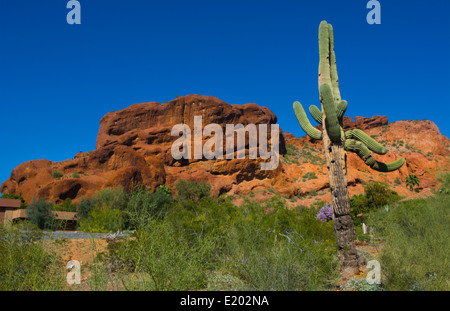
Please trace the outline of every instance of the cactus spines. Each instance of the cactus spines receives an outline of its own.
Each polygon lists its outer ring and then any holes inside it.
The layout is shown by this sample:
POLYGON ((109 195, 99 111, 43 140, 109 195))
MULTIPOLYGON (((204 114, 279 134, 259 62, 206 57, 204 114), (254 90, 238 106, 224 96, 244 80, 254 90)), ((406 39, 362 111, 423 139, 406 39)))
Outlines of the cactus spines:
POLYGON ((334 46, 334 34, 333 27, 325 21, 321 21, 319 28, 319 89, 321 105, 321 109, 313 105, 309 107, 309 112, 318 123, 323 125, 323 133, 316 129, 311 125, 302 106, 299 102, 294 103, 294 111, 303 130, 314 139, 323 139, 324 148, 330 182, 331 200, 333 208, 333 221, 341 266, 341 270, 350 273, 357 273, 359 266, 354 238, 355 232, 353 221, 350 215, 351 210, 347 184, 346 166, 347 160, 346 151, 354 152, 371 168, 378 171, 389 172, 400 168, 406 162, 402 157, 390 163, 380 163, 372 155, 371 151, 384 155, 388 151, 372 138, 360 130, 343 131, 343 117, 349 104, 341 99, 334 46))
POLYGON ((330 87, 327 83, 322 83, 319 88, 321 100, 324 111, 325 117, 325 123, 327 130, 328 135, 333 142, 340 141, 341 137, 341 128, 338 121, 336 110, 334 103, 332 91, 330 87))
POLYGON ((308 135, 314 139, 319 140, 322 138, 322 132, 312 126, 304 110, 302 105, 297 101, 293 104, 294 111, 298 121, 301 127, 308 135))

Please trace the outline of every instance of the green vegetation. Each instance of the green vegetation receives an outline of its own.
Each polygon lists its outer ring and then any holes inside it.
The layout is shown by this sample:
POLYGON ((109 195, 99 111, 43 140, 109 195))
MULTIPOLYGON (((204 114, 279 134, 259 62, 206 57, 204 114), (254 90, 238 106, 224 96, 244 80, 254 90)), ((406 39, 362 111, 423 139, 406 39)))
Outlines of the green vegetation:
MULTIPOLYGON (((127 210, 129 223, 136 230, 133 240, 125 240, 115 244, 109 253, 98 259, 98 266, 113 267, 116 276, 127 289, 140 290, 192 290, 221 288, 255 290, 308 290, 331 289, 338 275, 336 268, 338 262, 335 256, 335 246, 332 223, 322 223, 316 219, 316 211, 304 208, 294 211, 287 209, 285 200, 276 195, 263 204, 246 199, 244 205, 238 208, 232 202, 232 198, 227 196, 211 197, 209 193, 210 187, 202 183, 179 181, 176 185, 177 193, 175 200, 170 202, 163 200, 155 205, 148 203, 135 205, 153 207, 140 209, 136 208, 127 210), (155 212, 155 207, 164 212, 155 212)), ((140 202, 154 202, 155 193, 147 195, 139 191, 129 196, 140 202)), ((105 269, 98 269, 100 274, 105 269)))
POLYGON ((65 263, 59 262, 56 255, 47 249, 42 239, 42 235, 33 227, 28 226, 8 227, 8 228, 0 226, 0 291, 28 291, 32 290, 36 291, 59 290, 63 290, 65 286, 65 263))
POLYGON ((283 157, 282 162, 286 164, 295 164, 299 165, 302 163, 310 163, 316 165, 323 165, 327 162, 319 156, 320 150, 316 150, 314 147, 310 147, 308 143, 305 143, 301 151, 295 146, 290 144, 286 145, 287 152, 283 157))
POLYGON ((409 187, 411 191, 414 191, 414 187, 420 185, 420 181, 418 177, 415 175, 411 174, 406 178, 405 182, 407 187, 409 187))
POLYGON ((211 188, 210 185, 203 181, 203 182, 198 183, 191 181, 180 180, 176 183, 175 188, 177 192, 177 200, 182 202, 186 202, 190 201, 197 202, 204 197, 209 197, 211 188))
POLYGON ((61 204, 54 206, 53 205, 53 210, 58 211, 72 212, 76 212, 77 210, 77 205, 71 202, 73 201, 69 198, 66 198, 61 204))
POLYGON ((302 176, 303 182, 305 182, 307 180, 317 179, 318 178, 315 173, 316 172, 307 172, 306 174, 302 176))
POLYGON ((356 224, 360 224, 360 220, 355 216, 361 213, 365 214, 367 213, 389 205, 397 202, 402 198, 394 191, 389 189, 387 185, 382 183, 376 182, 370 182, 365 185, 364 190, 364 194, 354 195, 351 199, 352 216, 356 224))
POLYGON ((77 172, 75 172, 71 174, 71 177, 74 178, 80 178, 80 174, 77 172))
POLYGON ((39 201, 34 200, 25 211, 28 219, 31 223, 35 225, 41 229, 54 229, 56 222, 54 215, 52 213, 53 207, 53 203, 47 202, 43 199, 37 200, 39 201))
MULTIPOLYGON (((46 247, 37 226, 43 229, 54 229, 51 210, 72 210, 77 207, 80 219, 79 229, 90 232, 113 232, 130 229, 135 230, 131 239, 120 239, 115 243, 109 243, 107 252, 101 253, 88 268, 91 274, 88 281, 90 290, 105 290, 112 283, 126 290, 334 290, 339 276, 333 221, 321 222, 317 217, 317 211, 327 203, 319 200, 309 208, 288 209, 285 200, 277 194, 263 203, 254 202, 246 197, 242 206, 236 207, 229 196, 211 197, 209 184, 181 181, 176 184, 177 193, 174 197, 169 187, 163 186, 152 193, 136 186, 129 195, 122 188, 106 189, 96 193, 93 198, 83 198, 77 206, 68 199, 56 206, 42 200, 34 201, 26 211, 31 214, 30 221, 37 225, 32 227, 25 222, 8 228, 0 227, 0 290, 67 290, 65 263, 58 262, 56 255, 46 247)), ((450 173, 441 176, 441 187, 435 197, 399 203, 400 197, 385 184, 376 182, 366 184, 364 194, 352 198, 352 215, 363 212, 371 235, 357 235, 373 245, 381 245, 377 259, 381 263, 382 285, 370 285, 364 280, 351 280, 340 288, 345 291, 390 290, 449 290, 448 250, 450 241, 448 204, 450 185, 450 173)), ((359 252, 358 256, 366 261, 376 259, 368 252, 359 252)))
POLYGON ((116 209, 106 205, 101 206, 97 205, 94 209, 89 212, 87 217, 80 220, 79 225, 79 230, 86 232, 94 232, 101 233, 116 232, 124 229, 124 223, 122 213, 119 209, 116 209))
POLYGON ((374 232, 374 237, 381 240, 384 248, 378 258, 382 268, 383 279, 382 280, 386 290, 400 290, 404 291, 413 290, 450 290, 450 273, 449 264, 450 232, 448 226, 450 219, 448 205, 449 195, 437 195, 436 197, 411 201, 393 206, 388 209, 380 209, 370 214, 368 223, 374 232))
POLYGON ((52 177, 56 179, 62 178, 64 175, 61 171, 55 171, 52 173, 52 177))
POLYGON ((440 194, 450 195, 450 173, 443 173, 445 174, 441 174, 441 175, 438 179, 441 183, 441 185, 438 191, 439 195, 440 194))

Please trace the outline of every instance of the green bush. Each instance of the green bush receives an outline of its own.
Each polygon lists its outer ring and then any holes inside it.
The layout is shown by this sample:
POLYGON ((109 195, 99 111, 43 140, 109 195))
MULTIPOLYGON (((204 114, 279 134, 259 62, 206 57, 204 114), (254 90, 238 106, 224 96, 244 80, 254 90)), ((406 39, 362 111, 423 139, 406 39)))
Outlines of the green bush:
POLYGON ((77 172, 75 172, 71 174, 71 177, 74 178, 80 178, 80 174, 77 172))
POLYGON ((336 250, 333 231, 333 224, 329 223, 322 223, 315 218, 316 210, 302 208, 297 211, 292 211, 287 209, 283 200, 275 197, 263 205, 248 202, 241 208, 242 214, 236 221, 227 240, 227 252, 225 258, 231 258, 225 261, 228 268, 252 290, 323 290, 331 287, 338 275, 336 271, 338 262, 335 256, 336 250))
POLYGON ((99 206, 97 205, 93 210, 88 213, 88 217, 84 218, 79 221, 79 230, 86 232, 101 233, 116 232, 124 229, 124 223, 121 210, 105 205, 99 206))
POLYGON ((34 290, 38 291, 57 290, 61 290, 65 289, 65 265, 57 260, 57 256, 47 248, 42 239, 41 233, 29 227, 4 227, 0 226, 0 291, 27 291, 34 290))
POLYGON ((119 185, 114 189, 108 188, 98 191, 94 194, 94 199, 96 204, 101 206, 104 205, 109 206, 116 209, 125 210, 127 206, 129 197, 127 193, 121 185, 119 185))
POLYGON ((448 195, 450 195, 450 173, 447 172, 447 173, 440 174, 442 175, 437 179, 441 182, 441 185, 438 191, 439 194, 448 195))
POLYGON ((384 244, 381 253, 378 257, 382 268, 383 282, 387 290, 400 290, 404 291, 411 290, 437 290, 446 291, 450 290, 450 274, 449 265, 450 233, 448 226, 450 221, 448 205, 449 195, 440 195, 427 199, 413 200, 385 209, 381 209, 369 214, 368 224, 375 237, 381 240, 384 244))
POLYGON ((58 179, 63 177, 65 175, 60 171, 55 171, 52 173, 52 177, 58 179))
POLYGON ((139 224, 146 222, 148 217, 153 218, 164 218, 173 201, 170 188, 166 187, 159 187, 153 194, 144 189, 135 189, 131 195, 130 195, 127 207, 124 213, 126 220, 127 227, 132 228, 139 226, 139 224))
POLYGON ((62 203, 53 207, 53 210, 58 211, 72 212, 76 212, 77 210, 77 206, 74 202, 73 204, 72 201, 70 198, 66 198, 62 203))
POLYGON ((82 198, 78 204, 77 213, 78 220, 84 219, 84 218, 88 217, 89 212, 93 210, 96 206, 95 200, 90 198, 82 198))
POLYGON ((209 265, 206 258, 214 251, 214 241, 208 237, 199 237, 193 242, 174 230, 168 220, 159 220, 149 217, 147 224, 136 231, 134 240, 129 240, 119 243, 104 260, 114 263, 114 267, 122 267, 116 273, 127 290, 183 291, 200 289, 206 287, 206 279, 209 265))
POLYGON ((112 268, 114 272, 127 289, 150 290, 195 290, 199 289, 218 290, 316 290, 333 288, 338 275, 337 268, 336 247, 332 223, 322 223, 316 219, 316 211, 304 208, 293 211, 286 208, 286 202, 277 195, 263 204, 246 200, 244 206, 236 207, 232 202, 232 198, 227 196, 216 197, 204 196, 195 203, 192 199, 174 202, 166 217, 162 218, 153 217, 151 209, 137 210, 138 216, 147 220, 137 224, 133 240, 125 240, 115 244, 107 256, 103 257, 103 264, 112 268))
POLYGON ((400 200, 401 198, 396 192, 388 188, 387 184, 376 182, 371 182, 366 184, 364 188, 364 194, 354 195, 351 199, 351 204, 352 212, 351 214, 356 222, 358 222, 356 215, 363 213, 368 213, 368 212, 394 203, 400 200))
POLYGON ((187 202, 189 201, 198 202, 201 198, 210 196, 211 186, 203 181, 199 183, 192 181, 179 180, 175 185, 175 188, 177 192, 176 200, 180 202, 187 202))
POLYGON ((309 180, 316 179, 318 178, 315 173, 316 172, 307 172, 304 176, 303 174, 302 180, 303 178, 303 181, 309 180))
POLYGON ((31 223, 35 224, 38 228, 43 229, 54 229, 57 225, 56 219, 52 212, 53 210, 53 203, 48 202, 44 199, 40 199, 37 201, 33 201, 25 211, 28 219, 31 223))

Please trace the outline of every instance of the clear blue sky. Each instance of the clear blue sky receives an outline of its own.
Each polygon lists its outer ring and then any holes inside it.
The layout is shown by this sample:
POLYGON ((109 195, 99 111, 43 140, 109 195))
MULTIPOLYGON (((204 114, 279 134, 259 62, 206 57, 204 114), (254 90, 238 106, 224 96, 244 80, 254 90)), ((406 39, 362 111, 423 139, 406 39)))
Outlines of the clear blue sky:
POLYGON ((153 101, 166 102, 178 95, 195 94, 212 95, 232 104, 256 103, 270 108, 277 116, 282 129, 298 136, 304 135, 293 114, 292 103, 297 99, 307 106, 319 103, 317 87, 318 53, 317 40, 319 21, 326 20, 334 25, 338 68, 342 95, 349 103, 348 116, 388 115, 390 121, 405 119, 428 119, 434 121, 445 135, 450 136, 449 112, 450 70, 450 1, 381 0, 381 25, 369 25, 366 21, 366 0, 291 0, 177 0, 154 1, 150 0, 81 0, 81 25, 67 25, 67 0, 30 0, 22 1, 0 0, 0 124, 1 128, 0 183, 8 178, 13 168, 25 161, 44 158, 55 161, 71 158, 79 151, 94 150, 100 118, 109 111, 123 109, 134 103, 153 101))

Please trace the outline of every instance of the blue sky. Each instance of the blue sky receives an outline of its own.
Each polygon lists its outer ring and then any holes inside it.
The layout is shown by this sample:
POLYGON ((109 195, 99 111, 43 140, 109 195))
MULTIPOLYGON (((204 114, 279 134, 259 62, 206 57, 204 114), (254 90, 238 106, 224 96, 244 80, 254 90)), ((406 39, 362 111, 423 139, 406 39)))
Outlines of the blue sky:
POLYGON ((298 136, 304 135, 293 114, 292 103, 297 99, 306 106, 319 103, 317 84, 318 56, 317 37, 320 20, 327 20, 335 29, 336 50, 341 94, 349 103, 347 114, 352 117, 359 116, 387 115, 390 121, 406 119, 428 119, 434 121, 445 136, 450 136, 449 112, 450 68, 450 1, 381 0, 381 25, 370 25, 366 22, 367 0, 312 0, 308 1, 266 0, 160 0, 81 0, 81 25, 67 25, 67 0, 32 0, 20 1, 0 0, 0 124, 1 128, 0 183, 8 178, 13 168, 25 161, 44 158, 55 161, 71 158, 79 151, 93 150, 101 117, 110 111, 123 109, 134 103, 153 101, 164 102, 174 99, 175 95, 198 94, 215 96, 231 104, 256 103, 270 108, 277 116, 281 128, 298 136))

